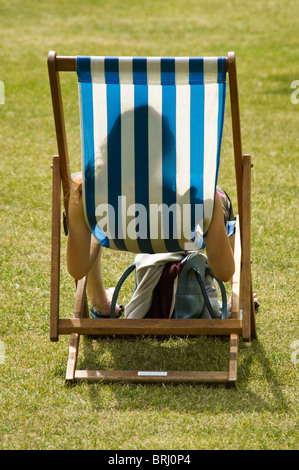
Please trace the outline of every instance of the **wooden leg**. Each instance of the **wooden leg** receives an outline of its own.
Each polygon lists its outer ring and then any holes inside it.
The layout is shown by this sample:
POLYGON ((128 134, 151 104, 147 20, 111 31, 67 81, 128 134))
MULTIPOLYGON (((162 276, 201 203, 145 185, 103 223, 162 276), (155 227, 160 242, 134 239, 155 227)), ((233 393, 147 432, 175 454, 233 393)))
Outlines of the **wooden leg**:
POLYGON ((232 289, 231 300, 232 312, 231 317, 240 319, 240 285, 241 263, 241 247, 239 218, 237 215, 236 224, 235 237, 234 254, 235 268, 235 272, 233 276, 231 285, 232 289))
POLYGON ((88 312, 86 294, 87 277, 85 277, 80 280, 76 282, 76 293, 74 311, 74 318, 88 318, 88 312))
POLYGON ((61 186, 60 169, 59 156, 54 156, 52 169, 53 173, 52 192, 52 219, 51 264, 51 285, 50 308, 50 337, 51 341, 58 341, 59 301, 60 273, 60 235, 61 225, 60 221, 61 213, 61 186))
POLYGON ((243 329, 242 336, 245 341, 251 341, 251 302, 252 294, 251 271, 251 257, 250 253, 251 233, 251 224, 250 217, 251 211, 250 207, 251 197, 251 160, 250 155, 244 155, 243 160, 243 212, 242 235, 241 239, 242 247, 242 264, 241 287, 242 296, 241 299, 241 306, 243 313, 243 329))
POLYGON ((232 383, 236 383, 237 379, 237 368, 238 348, 238 344, 239 336, 235 334, 231 334, 230 337, 230 345, 229 366, 229 382, 232 383))
MULTIPOLYGON (((88 317, 88 310, 86 294, 86 288, 87 278, 85 277, 76 283, 76 294, 74 310, 74 318, 84 318, 88 317)), ((80 335, 76 333, 72 333, 70 339, 69 355, 68 359, 66 377, 66 382, 73 382, 75 378, 75 374, 76 370, 78 354, 79 350, 80 335)))
POLYGON ((80 334, 72 333, 70 341, 69 354, 67 366, 66 379, 67 382, 72 382, 74 381, 77 362, 79 347, 80 334))

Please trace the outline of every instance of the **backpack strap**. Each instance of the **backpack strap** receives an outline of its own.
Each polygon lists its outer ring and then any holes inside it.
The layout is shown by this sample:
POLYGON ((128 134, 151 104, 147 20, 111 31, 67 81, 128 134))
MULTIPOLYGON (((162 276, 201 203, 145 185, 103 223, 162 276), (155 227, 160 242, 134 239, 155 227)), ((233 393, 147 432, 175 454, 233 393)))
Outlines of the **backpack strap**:
POLYGON ((207 269, 208 274, 214 278, 218 284, 220 289, 222 300, 222 314, 221 318, 224 319, 228 318, 227 317, 227 299, 226 290, 224 285, 222 281, 218 280, 214 275, 209 266, 207 265, 206 269, 207 269))
POLYGON ((117 301, 117 298, 122 285, 126 279, 134 270, 136 266, 135 267, 135 263, 132 263, 125 271, 122 275, 117 284, 115 288, 114 293, 112 299, 110 312, 110 316, 111 318, 115 318, 115 309, 117 301))
MULTIPOLYGON (((208 297, 205 287, 204 282, 202 278, 200 270, 198 268, 192 267, 191 269, 194 271, 200 287, 204 298, 205 303, 208 309, 210 314, 213 319, 216 319, 217 317, 214 312, 208 297)), ((219 286, 221 292, 222 300, 222 317, 220 318, 225 319, 227 316, 227 300, 225 288, 223 282, 218 280, 213 274, 211 270, 207 265, 206 269, 208 273, 209 274, 216 280, 219 286)))

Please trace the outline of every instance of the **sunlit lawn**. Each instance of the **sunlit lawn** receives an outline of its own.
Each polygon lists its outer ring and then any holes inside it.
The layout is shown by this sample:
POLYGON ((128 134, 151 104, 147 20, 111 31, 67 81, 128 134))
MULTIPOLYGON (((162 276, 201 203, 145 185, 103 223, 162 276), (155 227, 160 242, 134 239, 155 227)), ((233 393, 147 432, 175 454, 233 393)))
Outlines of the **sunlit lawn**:
MULTIPOLYGON (((0 363, 0 449, 294 449, 298 447, 297 421, 298 405, 298 311, 297 266, 298 206, 298 121, 299 105, 291 104, 291 82, 299 79, 298 64, 299 51, 298 32, 299 4, 294 0, 282 6, 278 0, 260 1, 232 0, 228 2, 188 0, 142 1, 28 1, 0 0, 0 79, 5 85, 5 104, 0 105, 1 185, 0 343, 4 348, 0 363), (50 236, 51 220, 51 159, 57 151, 46 64, 48 50, 56 50, 59 55, 224 55, 233 49, 237 56, 243 147, 243 152, 252 154, 252 261, 253 283, 261 305, 257 316, 258 340, 250 344, 240 343, 238 387, 230 390, 221 387, 83 384, 68 388, 64 381, 69 340, 63 337, 56 344, 49 341, 50 236)), ((96 342, 82 341, 80 365, 128 368, 151 366, 220 368, 227 363, 227 342, 213 339, 184 340, 174 338, 167 342, 146 339, 96 342)), ((73 172, 79 169, 80 154, 76 83, 68 74, 63 80, 69 151, 73 172)), ((220 175, 220 183, 235 197, 229 108, 227 109, 220 175)), ((106 252, 104 258, 106 287, 115 284, 133 256, 106 252)), ((63 236, 61 309, 71 315, 75 285, 65 270, 65 240, 63 236)), ((132 284, 130 280, 123 294, 128 300, 132 284)))

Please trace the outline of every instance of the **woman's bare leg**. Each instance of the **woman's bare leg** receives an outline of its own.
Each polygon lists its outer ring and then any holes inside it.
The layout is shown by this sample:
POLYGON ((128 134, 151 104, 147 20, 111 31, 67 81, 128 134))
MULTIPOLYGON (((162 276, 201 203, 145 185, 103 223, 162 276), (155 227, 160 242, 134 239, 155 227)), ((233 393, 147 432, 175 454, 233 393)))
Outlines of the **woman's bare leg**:
MULTIPOLYGON (((107 290, 105 289, 102 274, 102 255, 103 249, 101 246, 98 254, 94 262, 89 271, 87 279, 87 292, 90 300, 92 304, 101 314, 109 316, 110 312, 111 302, 114 290, 114 287, 107 290)), ((94 243, 97 244, 96 240, 92 236, 91 247, 94 243)), ((116 306, 115 313, 118 313, 120 307, 116 306)))
MULTIPOLYGON (((67 267, 70 274, 78 280, 87 275, 87 292, 92 305, 103 314, 109 316, 113 289, 105 289, 101 271, 102 255, 103 250, 101 246, 91 234, 85 222, 81 192, 81 176, 77 176, 74 182, 71 182, 71 188, 69 204, 68 221, 69 229, 67 245, 67 267)), ((118 305, 115 312, 120 311, 118 305)))
POLYGON ((223 209, 219 195, 216 192, 213 216, 205 240, 207 257, 210 266, 216 278, 225 282, 230 280, 233 275, 235 270, 234 257, 229 238, 226 233, 225 224, 224 226, 223 209))
POLYGON ((81 192, 81 176, 76 178, 76 180, 71 182, 71 187, 69 203, 68 222, 67 258, 67 267, 69 272, 74 278, 78 280, 86 276, 98 255, 100 250, 100 244, 93 243, 92 240, 91 234, 85 222, 82 197, 81 192))

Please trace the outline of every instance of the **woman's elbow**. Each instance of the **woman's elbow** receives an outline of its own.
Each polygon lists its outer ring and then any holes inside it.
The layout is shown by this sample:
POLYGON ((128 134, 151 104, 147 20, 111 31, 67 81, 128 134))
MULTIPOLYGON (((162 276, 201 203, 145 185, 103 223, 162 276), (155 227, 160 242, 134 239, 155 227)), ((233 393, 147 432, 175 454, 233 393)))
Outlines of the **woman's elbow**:
POLYGON ((229 282, 233 276, 235 272, 235 264, 233 259, 232 261, 225 271, 224 275, 223 275, 221 280, 224 282, 229 282))
POLYGON ((234 259, 232 259, 225 263, 221 263, 210 264, 210 266, 215 277, 220 281, 225 282, 229 282, 233 276, 235 271, 235 266, 234 259))

